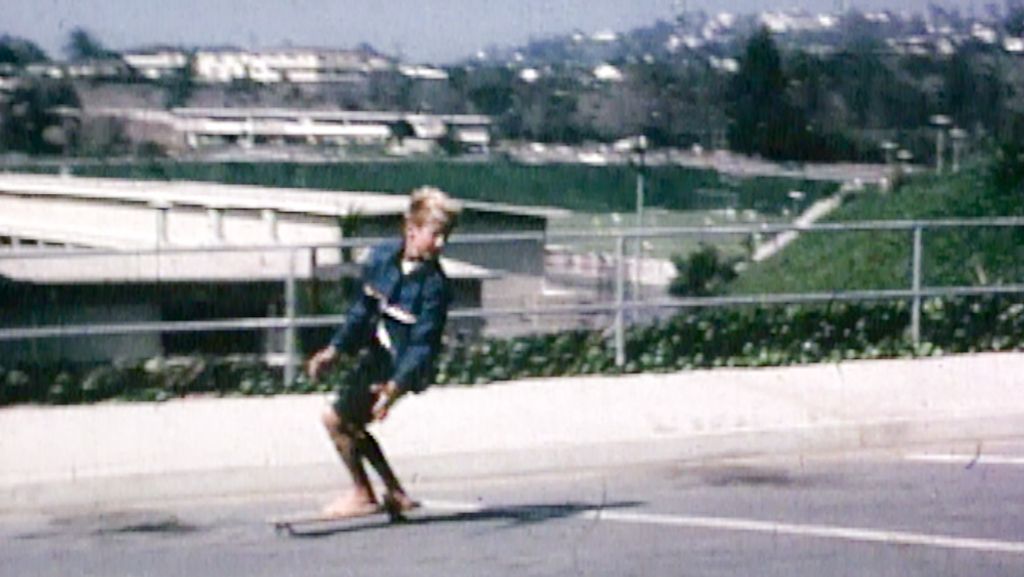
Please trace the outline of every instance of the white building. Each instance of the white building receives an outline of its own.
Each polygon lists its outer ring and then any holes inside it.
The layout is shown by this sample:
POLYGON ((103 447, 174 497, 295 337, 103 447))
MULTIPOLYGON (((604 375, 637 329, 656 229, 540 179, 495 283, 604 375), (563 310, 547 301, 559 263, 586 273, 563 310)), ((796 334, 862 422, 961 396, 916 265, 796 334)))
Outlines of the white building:
POLYGON ((604 63, 594 68, 593 75, 598 81, 607 82, 620 82, 624 80, 624 76, 618 68, 610 64, 604 63))
POLYGON ((444 70, 432 67, 419 65, 415 66, 409 65, 399 67, 399 72, 406 77, 424 80, 448 80, 448 74, 444 70))
POLYGON ((449 139, 467 151, 486 152, 491 144, 491 117, 480 115, 419 114, 394 111, 363 111, 260 108, 177 108, 167 111, 109 108, 93 108, 88 112, 93 116, 118 118, 125 122, 129 132, 148 135, 144 140, 152 140, 170 149, 199 148, 211 146, 236 145, 246 149, 266 144, 335 145, 370 145, 383 146, 394 143, 395 136, 409 131, 411 136, 402 143, 406 152, 431 150, 443 139, 449 139))
POLYGON ((450 135, 466 134, 470 141, 466 144, 479 145, 482 139, 490 140, 491 117, 479 115, 429 115, 398 112, 328 111, 290 109, 196 108, 179 108, 172 111, 176 119, 175 130, 182 134, 190 147, 196 147, 216 140, 243 143, 249 145, 276 141, 315 144, 383 144, 391 139, 397 126, 405 124, 411 127, 414 137, 421 140, 437 141, 450 135))
POLYGON ((998 32, 993 28, 987 25, 979 23, 972 24, 971 33, 972 38, 988 45, 994 45, 998 40, 998 32))
MULTIPOLYGON (((0 302, 5 302, 0 328, 71 324, 102 324, 208 319, 212 309, 229 318, 280 317, 289 278, 297 283, 296 315, 318 311, 316 285, 359 274, 350 257, 336 245, 347 237, 338 219, 359 216, 359 235, 367 239, 395 236, 408 206, 408 196, 366 192, 229 185, 204 182, 165 182, 0 173, 0 302), (83 256, 81 248, 99 249, 103 252, 83 256)), ((542 290, 545 262, 543 235, 549 218, 563 216, 565 211, 464 200, 458 235, 446 249, 444 265, 452 284, 455 308, 507 307, 535 301, 542 290), (459 242, 460 238, 498 231, 536 235, 500 243, 459 242)), ((100 338, 80 338, 0 343, 0 357, 7 361, 45 362, 148 358, 163 354, 186 354, 203 349, 189 336, 184 342, 168 335, 148 334, 100 338)), ((275 332, 241 332, 231 340, 232 353, 274 352, 275 332)), ((482 320, 469 318, 450 321, 449 331, 487 331, 482 320)), ((515 320, 502 320, 492 330, 508 332, 515 320)), ((353 251, 356 262, 364 251, 353 251)))
POLYGON ((602 30, 595 33, 591 36, 591 41, 598 43, 612 43, 618 41, 618 35, 616 32, 609 30, 602 30))
POLYGON ((778 34, 803 31, 821 31, 835 28, 839 22, 838 18, 828 15, 812 15, 800 13, 780 12, 766 12, 759 15, 760 22, 772 32, 778 34))
POLYGON ((307 49, 283 49, 256 51, 230 50, 205 50, 195 53, 195 73, 198 80, 211 83, 224 83, 248 79, 259 83, 270 84, 283 82, 302 83, 335 82, 350 80, 357 76, 380 70, 390 69, 393 65, 391 61, 380 56, 350 51, 307 49))
POLYGON ((183 70, 188 63, 188 56, 184 51, 171 49, 134 52, 128 52, 123 55, 123 59, 131 69, 144 78, 151 80, 157 80, 173 76, 183 70))

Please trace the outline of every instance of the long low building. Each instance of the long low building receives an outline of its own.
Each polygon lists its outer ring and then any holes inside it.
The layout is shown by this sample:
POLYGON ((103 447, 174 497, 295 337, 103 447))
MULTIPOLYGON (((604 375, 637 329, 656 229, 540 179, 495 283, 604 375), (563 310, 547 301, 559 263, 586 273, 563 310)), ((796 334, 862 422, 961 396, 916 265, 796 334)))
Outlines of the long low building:
POLYGON ((268 108, 177 108, 168 110, 109 108, 92 108, 87 111, 89 116, 118 118, 127 124, 128 134, 151 140, 171 149, 198 148, 229 144, 249 148, 266 144, 338 145, 357 144, 382 146, 398 140, 437 144, 445 138, 469 151, 486 151, 491 143, 491 118, 483 115, 457 114, 425 114, 395 111, 363 111, 268 108))
MULTIPOLYGON (((288 279, 298 282, 298 314, 319 314, 333 310, 338 280, 355 275, 361 251, 338 248, 345 237, 376 238, 397 236, 407 204, 406 196, 376 193, 289 189, 194 182, 139 181, 0 173, 0 289, 6 308, 0 327, 280 316, 286 307, 285 294, 288 279)), ((520 304, 540 292, 544 267, 543 235, 528 235, 527 239, 497 244, 451 243, 443 263, 456 291, 456 307, 474 308, 489 300, 491 304, 520 304)), ((202 335, 154 335, 145 338, 47 339, 30 344, 6 341, 0 345, 0 357, 15 360, 79 360, 148 356, 236 346, 242 349, 216 352, 273 352, 274 340, 257 334, 217 344, 202 335)), ((548 219, 561 211, 466 201, 458 232, 463 234, 501 231, 543 233, 548 219)), ((479 321, 452 323, 453 330, 477 332, 484 328, 479 321)))

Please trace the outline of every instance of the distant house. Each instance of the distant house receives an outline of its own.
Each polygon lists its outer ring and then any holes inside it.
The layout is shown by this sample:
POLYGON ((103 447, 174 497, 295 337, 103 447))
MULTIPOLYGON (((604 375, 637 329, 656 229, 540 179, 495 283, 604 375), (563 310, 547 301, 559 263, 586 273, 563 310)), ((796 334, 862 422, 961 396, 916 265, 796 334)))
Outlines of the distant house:
POLYGON ((840 23, 837 17, 829 15, 814 15, 803 13, 793 13, 777 11, 768 11, 760 14, 758 18, 761 24, 773 33, 778 34, 784 34, 796 32, 819 32, 834 29, 840 23))
POLYGON ((64 65, 64 73, 65 77, 97 80, 120 80, 127 79, 130 75, 130 69, 126 62, 120 58, 99 59, 71 62, 64 65))
POLYGON ((404 76, 417 79, 426 80, 434 80, 443 81, 448 79, 448 74, 442 69, 426 66, 410 66, 407 65, 399 67, 399 72, 404 76))
POLYGON ((971 38, 988 45, 993 45, 997 43, 999 36, 997 31, 990 26, 980 23, 974 22, 971 27, 971 38))
POLYGON ((3 98, 4 93, 11 92, 15 90, 21 82, 18 70, 13 65, 7 64, 0 64, 0 99, 3 98))
POLYGON ((604 63, 594 68, 593 75, 598 81, 607 82, 621 82, 624 80, 624 76, 620 69, 610 64, 604 63))

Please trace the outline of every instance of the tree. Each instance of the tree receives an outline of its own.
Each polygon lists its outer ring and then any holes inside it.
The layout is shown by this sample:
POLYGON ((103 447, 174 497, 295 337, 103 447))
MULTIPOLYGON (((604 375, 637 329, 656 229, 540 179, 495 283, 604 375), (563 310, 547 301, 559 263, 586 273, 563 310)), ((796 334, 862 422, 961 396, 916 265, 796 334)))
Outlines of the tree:
POLYGON ((68 42, 65 46, 64 50, 69 60, 74 61, 81 61, 113 58, 118 56, 117 53, 108 49, 97 39, 89 32, 81 27, 77 27, 71 31, 68 42))
POLYGON ((740 67, 732 83, 728 108, 730 120, 728 135, 730 146, 737 151, 756 154, 775 159, 793 158, 798 156, 799 140, 805 131, 806 120, 802 112, 792 105, 786 93, 787 81, 782 65, 781 55, 769 31, 762 26, 748 41, 740 67))
POLYGON ((853 127, 862 127, 875 101, 867 91, 844 92, 846 88, 870 84, 873 72, 854 67, 851 71, 848 54, 843 53, 827 62, 802 54, 796 54, 791 74, 784 69, 782 57, 769 32, 762 27, 747 43, 739 71, 733 78, 726 107, 730 122, 727 135, 732 149, 777 160, 822 161, 862 158, 865 154, 851 135, 853 127), (844 96, 842 102, 833 96, 838 93, 844 96), (843 119, 851 112, 853 118, 843 119))
POLYGON ((1020 107, 1019 90, 1011 84, 1018 78, 1020 67, 1014 60, 992 52, 982 47, 968 46, 960 49, 947 60, 940 63, 943 86, 940 111, 952 116, 958 126, 970 129, 985 128, 991 134, 1003 134, 1010 125, 1013 111, 1020 107))
POLYGON ((506 112, 512 107, 514 100, 514 92, 510 83, 504 84, 493 83, 477 87, 471 90, 468 96, 475 109, 486 115, 498 116, 506 112))
POLYGON ((624 84, 634 86, 649 112, 643 122, 642 132, 657 146, 688 146, 698 142, 709 147, 715 146, 715 135, 728 125, 723 113, 723 76, 703 62, 673 62, 659 60, 649 63, 641 63, 630 69, 631 73, 624 84))
POLYGON ((168 109, 185 106, 192 95, 195 85, 195 76, 196 56, 194 51, 189 51, 187 55, 185 65, 168 79, 167 89, 167 93, 165 102, 168 109))
POLYGON ((494 116, 499 116, 508 112, 515 104, 515 88, 518 81, 512 71, 506 68, 493 67, 478 70, 471 76, 462 68, 460 72, 450 76, 450 82, 455 90, 464 95, 472 105, 473 109, 479 113, 494 116))
POLYGON ((1016 36, 1018 37, 1024 35, 1024 5, 1015 5, 1010 8, 1010 10, 1004 21, 1004 28, 1009 35, 1016 36))
POLYGON ((19 67, 38 62, 45 62, 49 60, 45 52, 31 41, 24 39, 7 35, 4 35, 0 37, 0 64, 7 64, 19 67))
POLYGON ((20 85, 12 92, 7 100, 0 102, 0 147, 10 150, 17 150, 32 154, 61 152, 72 142, 74 135, 64 113, 68 109, 80 108, 77 94, 71 84, 65 80, 58 81, 35 79, 20 85))
POLYGON ((717 294, 731 281, 738 277, 735 268, 738 259, 725 259, 715 246, 702 243, 700 248, 686 257, 678 256, 673 256, 672 260, 678 274, 672 281, 669 287, 670 294, 677 296, 707 296, 717 294))
POLYGON ((364 41, 357 44, 354 50, 357 53, 368 56, 380 56, 383 54, 375 48, 373 45, 369 43, 364 41))
POLYGON ((869 37, 861 37, 847 43, 843 50, 830 60, 828 71, 832 89, 841 95, 847 109, 852 116, 850 121, 860 127, 879 127, 888 125, 891 119, 887 115, 884 105, 896 82, 881 56, 884 49, 881 43, 869 37))

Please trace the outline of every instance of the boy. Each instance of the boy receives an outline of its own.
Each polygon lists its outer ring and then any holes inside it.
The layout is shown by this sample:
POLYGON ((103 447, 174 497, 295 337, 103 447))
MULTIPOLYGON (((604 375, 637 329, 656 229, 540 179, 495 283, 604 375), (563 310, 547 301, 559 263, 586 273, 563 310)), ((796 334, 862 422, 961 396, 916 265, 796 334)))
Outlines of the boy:
POLYGON ((323 423, 353 481, 353 489, 327 506, 323 511, 326 516, 338 518, 370 514, 381 510, 363 463, 365 458, 378 473, 385 486, 383 508, 392 513, 401 513, 419 505, 408 496, 392 470, 376 440, 365 428, 371 421, 384 419, 392 406, 405 392, 419 393, 429 386, 434 375, 434 362, 439 352, 450 299, 448 281, 437 260, 461 209, 448 195, 436 188, 424 187, 412 191, 403 224, 403 240, 387 242, 373 248, 363 268, 361 293, 327 347, 314 354, 308 364, 308 374, 314 380, 336 360, 340 351, 358 355, 358 362, 349 382, 339 390, 337 401, 324 412, 323 423))

